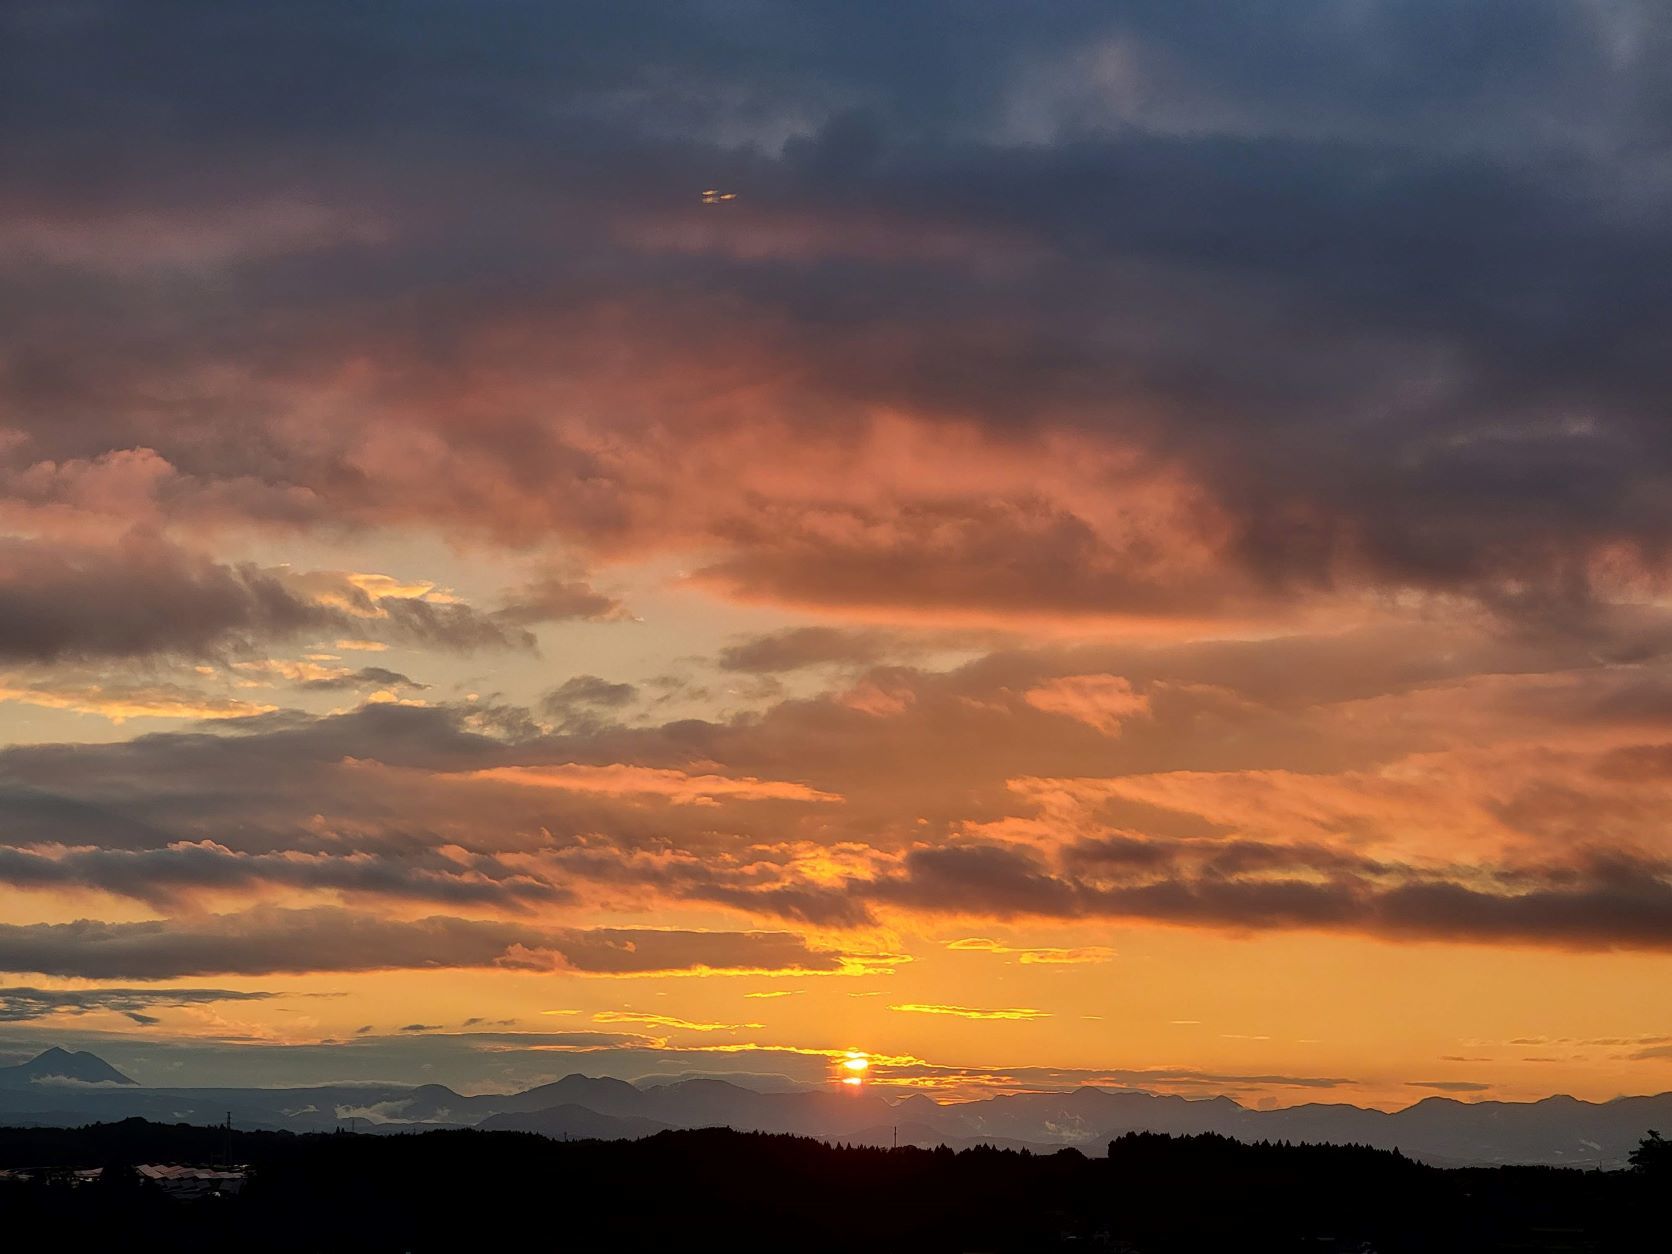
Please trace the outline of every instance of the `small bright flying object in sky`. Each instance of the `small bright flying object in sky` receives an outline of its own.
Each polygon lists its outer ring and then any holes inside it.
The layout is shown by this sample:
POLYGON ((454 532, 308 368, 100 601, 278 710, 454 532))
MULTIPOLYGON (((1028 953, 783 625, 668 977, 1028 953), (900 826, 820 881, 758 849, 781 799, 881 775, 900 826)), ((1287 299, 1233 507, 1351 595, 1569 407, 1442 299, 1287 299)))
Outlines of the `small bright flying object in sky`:
POLYGON ((724 192, 713 188, 703 190, 701 194, 701 200, 703 204, 712 205, 734 200, 738 197, 736 192, 724 192))
POLYGON ((865 1076, 870 1064, 867 1056, 857 1053, 849 1053, 843 1060, 840 1065, 848 1073, 842 1077, 843 1084, 851 1086, 860 1086, 864 1081, 865 1076))

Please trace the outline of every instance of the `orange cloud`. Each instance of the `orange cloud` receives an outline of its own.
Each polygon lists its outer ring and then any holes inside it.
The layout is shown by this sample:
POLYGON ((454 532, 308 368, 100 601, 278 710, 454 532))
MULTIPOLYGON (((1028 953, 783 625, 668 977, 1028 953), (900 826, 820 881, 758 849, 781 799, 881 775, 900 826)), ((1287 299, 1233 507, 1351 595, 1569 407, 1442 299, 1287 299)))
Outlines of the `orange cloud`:
POLYGON ((240 718, 272 712, 276 706, 197 692, 171 684, 143 685, 98 684, 61 685, 48 681, 21 687, 0 685, 0 701, 102 716, 118 724, 135 718, 182 719, 240 718))
POLYGON ((616 796, 656 796, 679 804, 715 804, 719 799, 742 800, 783 800, 834 803, 842 798, 805 785, 747 777, 729 777, 709 774, 693 775, 677 769, 644 767, 621 764, 596 766, 570 763, 552 766, 496 767, 465 773, 465 778, 511 783, 521 786, 616 796))
POLYGON ((1122 725, 1129 719, 1147 714, 1150 708, 1149 698, 1136 692, 1128 680, 1114 675, 1076 675, 1058 678, 1028 690, 1023 697, 1033 708, 1078 720, 1111 737, 1119 736, 1122 725))

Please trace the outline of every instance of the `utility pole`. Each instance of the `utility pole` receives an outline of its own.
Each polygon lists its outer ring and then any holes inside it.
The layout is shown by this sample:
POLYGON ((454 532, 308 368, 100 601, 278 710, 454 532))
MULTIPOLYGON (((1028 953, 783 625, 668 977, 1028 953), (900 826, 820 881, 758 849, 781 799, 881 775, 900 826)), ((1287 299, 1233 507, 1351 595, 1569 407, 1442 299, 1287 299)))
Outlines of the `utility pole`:
POLYGON ((897 1150, 898 1146, 898 1128, 896 1124, 892 1129, 893 1135, 891 1150, 897 1150))

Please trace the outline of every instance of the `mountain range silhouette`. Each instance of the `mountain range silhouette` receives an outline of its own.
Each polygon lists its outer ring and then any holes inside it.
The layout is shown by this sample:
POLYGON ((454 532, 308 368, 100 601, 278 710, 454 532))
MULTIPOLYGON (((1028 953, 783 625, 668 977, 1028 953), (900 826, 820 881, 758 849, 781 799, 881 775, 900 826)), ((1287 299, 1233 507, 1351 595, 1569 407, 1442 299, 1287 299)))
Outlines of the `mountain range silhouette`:
POLYGON ((165 1122, 219 1123, 229 1110, 237 1127, 318 1132, 351 1123, 364 1132, 468 1127, 535 1132, 556 1138, 633 1139, 669 1129, 716 1127, 797 1135, 852 1144, 968 1147, 982 1145, 1050 1151, 1069 1146, 1099 1154, 1110 1139, 1128 1133, 1217 1134, 1249 1141, 1262 1140, 1364 1145, 1392 1149, 1437 1166, 1515 1164, 1619 1167, 1650 1128, 1672 1128, 1672 1092, 1593 1103, 1563 1095, 1525 1103, 1429 1097, 1393 1113, 1342 1103, 1308 1103, 1280 1109, 1254 1110, 1224 1096, 1197 1099, 1140 1091, 1084 1087, 1066 1092, 1008 1094, 967 1102, 938 1102, 921 1093, 898 1098, 875 1088, 765 1092, 712 1077, 640 1084, 578 1074, 516 1093, 465 1095, 443 1085, 360 1084, 273 1088, 144 1087, 92 1054, 52 1049, 22 1064, 0 1069, 0 1123, 16 1126, 70 1126, 135 1117, 165 1122))

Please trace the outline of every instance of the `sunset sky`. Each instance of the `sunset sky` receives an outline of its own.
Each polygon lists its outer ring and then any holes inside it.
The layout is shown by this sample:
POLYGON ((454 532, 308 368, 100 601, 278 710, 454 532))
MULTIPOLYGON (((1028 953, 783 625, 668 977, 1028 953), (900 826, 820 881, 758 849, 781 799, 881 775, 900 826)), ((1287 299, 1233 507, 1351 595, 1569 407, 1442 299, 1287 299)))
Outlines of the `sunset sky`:
POLYGON ((375 1078, 504 1090, 567 1075, 730 1074, 836 1085, 856 1050, 865 1083, 957 1097, 1090 1083, 1279 1105, 1672 1090, 1672 78, 1672 9, 1654 0, 1287 0, 1283 3, 912 0, 254 3, 10 0, 0 30, 0 1064, 56 1043, 94 1050, 146 1084, 268 1084, 375 1078))

